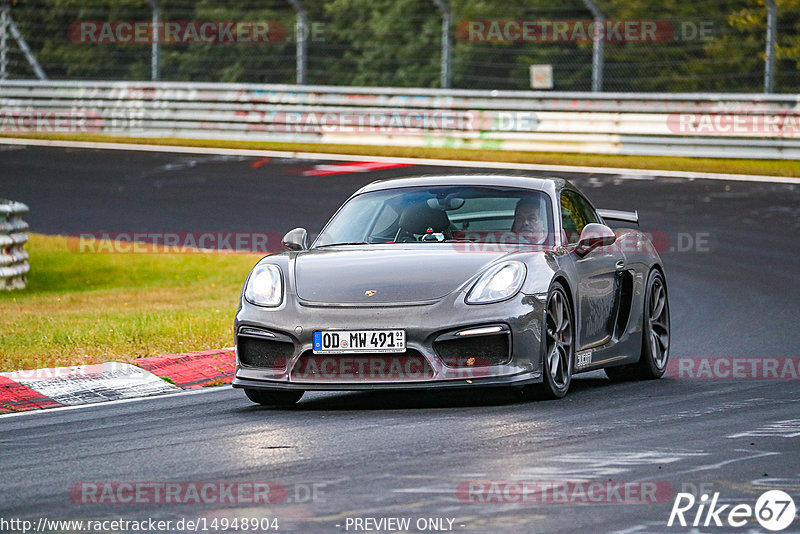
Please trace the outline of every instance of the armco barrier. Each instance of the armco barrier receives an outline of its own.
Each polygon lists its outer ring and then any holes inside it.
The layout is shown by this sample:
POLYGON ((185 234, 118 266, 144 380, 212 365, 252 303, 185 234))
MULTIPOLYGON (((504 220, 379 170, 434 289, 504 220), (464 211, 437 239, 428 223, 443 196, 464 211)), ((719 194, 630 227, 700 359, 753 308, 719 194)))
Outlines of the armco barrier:
POLYGON ((29 211, 28 206, 22 203, 0 199, 0 289, 23 289, 26 283, 25 274, 30 270, 27 262, 28 254, 23 248, 28 239, 27 230, 29 225, 22 220, 22 216, 29 211))
POLYGON ((0 81, 0 134, 39 133, 94 133, 139 137, 163 137, 316 143, 355 144, 623 154, 786 159, 800 159, 800 95, 577 93, 551 92, 418 89, 169 82, 77 82, 0 81))

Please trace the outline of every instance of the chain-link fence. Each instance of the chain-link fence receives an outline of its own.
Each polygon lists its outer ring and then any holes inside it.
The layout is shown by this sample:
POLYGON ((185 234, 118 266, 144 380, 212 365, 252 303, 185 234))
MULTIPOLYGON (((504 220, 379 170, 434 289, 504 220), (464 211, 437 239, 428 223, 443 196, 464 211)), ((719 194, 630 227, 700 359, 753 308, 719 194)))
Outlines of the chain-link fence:
POLYGON ((0 0, 0 79, 149 80, 278 83, 303 83, 317 85, 477 88, 484 89, 531 89, 534 77, 530 66, 536 66, 536 87, 567 91, 762 92, 795 93, 800 85, 800 0, 571 0, 559 3, 542 0, 317 0, 233 0, 229 1, 151 0, 0 0))

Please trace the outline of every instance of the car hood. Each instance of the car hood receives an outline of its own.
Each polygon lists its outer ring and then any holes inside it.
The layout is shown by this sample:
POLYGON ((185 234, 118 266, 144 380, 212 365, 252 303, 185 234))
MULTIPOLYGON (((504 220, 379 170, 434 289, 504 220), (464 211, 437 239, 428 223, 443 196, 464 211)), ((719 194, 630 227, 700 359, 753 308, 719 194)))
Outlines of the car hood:
POLYGON ((465 252, 440 244, 417 246, 390 245, 385 248, 379 245, 370 245, 368 249, 358 246, 339 246, 334 248, 314 249, 298 253, 295 258, 294 276, 297 293, 301 299, 314 302, 336 304, 375 304, 423 301, 444 297, 457 289, 471 277, 505 254, 497 252, 465 252))

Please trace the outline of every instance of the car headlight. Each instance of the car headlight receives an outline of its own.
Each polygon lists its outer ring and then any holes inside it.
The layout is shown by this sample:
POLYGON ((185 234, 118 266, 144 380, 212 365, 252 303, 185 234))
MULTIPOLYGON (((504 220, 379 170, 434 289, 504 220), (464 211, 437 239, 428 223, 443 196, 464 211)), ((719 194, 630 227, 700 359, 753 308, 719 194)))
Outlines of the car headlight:
POLYGON ((276 306, 281 305, 283 294, 281 271, 277 265, 267 264, 262 264, 255 267, 249 278, 245 291, 245 298, 251 303, 262 306, 276 306))
POLYGON ((508 261, 496 265, 486 270, 473 286, 466 298, 466 304, 480 304, 498 302, 513 297, 520 289, 524 281, 526 273, 526 266, 520 261, 508 261))

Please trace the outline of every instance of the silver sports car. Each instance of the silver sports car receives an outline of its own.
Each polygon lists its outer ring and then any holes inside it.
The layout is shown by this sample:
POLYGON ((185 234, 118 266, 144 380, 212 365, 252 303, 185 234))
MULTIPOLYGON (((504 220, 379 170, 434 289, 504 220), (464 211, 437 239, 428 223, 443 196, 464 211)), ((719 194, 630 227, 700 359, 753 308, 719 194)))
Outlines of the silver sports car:
POLYGON ((670 324, 667 287, 662 262, 648 236, 634 228, 609 228, 607 221, 638 227, 638 213, 596 209, 576 187, 565 179, 486 175, 449 175, 401 178, 374 182, 358 190, 340 207, 310 247, 305 229, 297 228, 283 236, 283 252, 265 257, 251 270, 243 289, 235 321, 236 371, 232 386, 243 389, 252 402, 267 405, 292 404, 308 390, 410 389, 506 386, 549 399, 565 396, 574 374, 603 368, 612 380, 659 378, 664 372, 669 354, 670 324))

